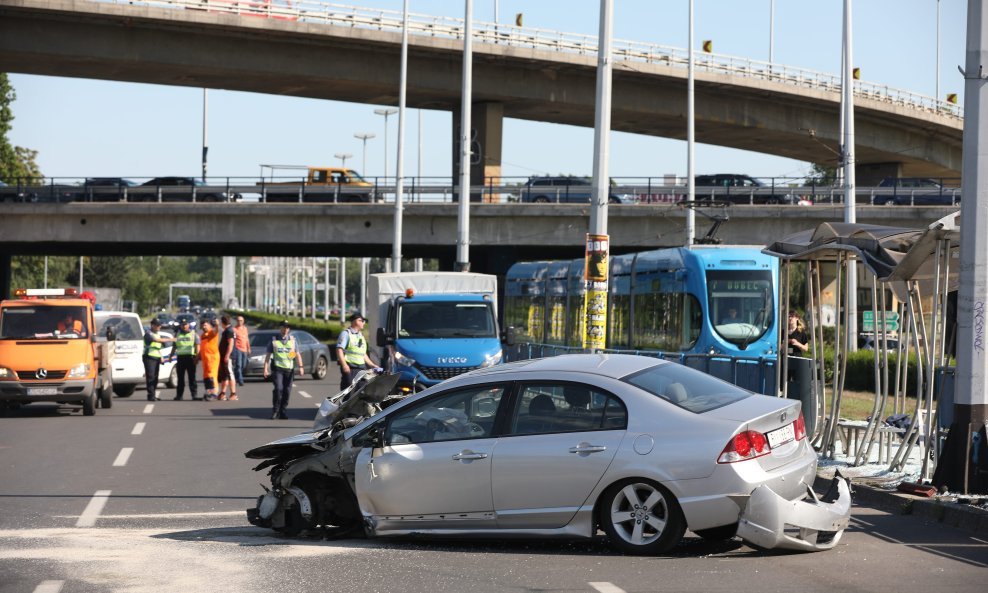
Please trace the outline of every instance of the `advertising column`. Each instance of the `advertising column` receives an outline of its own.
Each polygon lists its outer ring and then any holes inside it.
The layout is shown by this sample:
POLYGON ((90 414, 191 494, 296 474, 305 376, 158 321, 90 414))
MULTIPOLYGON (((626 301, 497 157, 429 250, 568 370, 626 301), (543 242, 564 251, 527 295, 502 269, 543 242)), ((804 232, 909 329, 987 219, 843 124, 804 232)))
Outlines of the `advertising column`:
POLYGON ((583 347, 592 351, 606 348, 609 248, 609 235, 587 234, 585 262, 585 331, 583 339, 583 347))

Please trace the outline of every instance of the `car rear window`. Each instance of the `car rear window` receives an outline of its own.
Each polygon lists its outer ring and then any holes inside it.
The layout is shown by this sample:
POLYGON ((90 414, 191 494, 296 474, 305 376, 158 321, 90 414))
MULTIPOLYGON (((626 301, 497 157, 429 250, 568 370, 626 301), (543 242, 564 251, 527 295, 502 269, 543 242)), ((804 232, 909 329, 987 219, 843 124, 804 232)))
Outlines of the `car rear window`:
POLYGON ((116 340, 139 340, 143 339, 143 332, 137 318, 132 316, 112 315, 105 318, 98 317, 96 321, 98 325, 97 335, 105 336, 107 328, 113 328, 115 333, 116 340))
POLYGON ((655 365, 645 370, 623 378, 622 380, 688 411, 702 413, 731 404, 751 396, 750 392, 706 374, 676 363, 668 363, 655 365))

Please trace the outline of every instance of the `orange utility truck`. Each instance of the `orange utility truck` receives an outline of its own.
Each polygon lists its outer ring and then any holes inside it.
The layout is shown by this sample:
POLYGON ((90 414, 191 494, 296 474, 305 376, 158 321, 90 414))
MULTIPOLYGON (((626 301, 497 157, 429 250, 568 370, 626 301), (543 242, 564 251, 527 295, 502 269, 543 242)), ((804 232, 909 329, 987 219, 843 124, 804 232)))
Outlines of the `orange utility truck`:
POLYGON ((108 409, 112 404, 112 350, 108 342, 116 339, 111 330, 104 336, 94 336, 93 301, 80 296, 76 289, 16 289, 14 299, 0 301, 0 414, 30 402, 53 402, 82 406, 83 415, 94 416, 97 405, 108 409))

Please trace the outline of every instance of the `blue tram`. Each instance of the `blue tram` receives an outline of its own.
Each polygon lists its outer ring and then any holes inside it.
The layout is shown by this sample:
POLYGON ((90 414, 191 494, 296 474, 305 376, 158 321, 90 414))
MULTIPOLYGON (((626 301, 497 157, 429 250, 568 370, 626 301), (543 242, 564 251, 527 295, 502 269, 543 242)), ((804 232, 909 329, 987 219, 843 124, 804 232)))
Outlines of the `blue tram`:
MULTIPOLYGON (((695 246, 687 248, 669 248, 610 257, 607 349, 655 351, 751 358, 774 357, 777 341, 778 259, 761 253, 760 247, 734 246, 695 246)), ((560 346, 581 347, 583 333, 584 259, 562 261, 521 262, 511 267, 506 274, 504 315, 506 324, 515 327, 517 341, 560 346)))

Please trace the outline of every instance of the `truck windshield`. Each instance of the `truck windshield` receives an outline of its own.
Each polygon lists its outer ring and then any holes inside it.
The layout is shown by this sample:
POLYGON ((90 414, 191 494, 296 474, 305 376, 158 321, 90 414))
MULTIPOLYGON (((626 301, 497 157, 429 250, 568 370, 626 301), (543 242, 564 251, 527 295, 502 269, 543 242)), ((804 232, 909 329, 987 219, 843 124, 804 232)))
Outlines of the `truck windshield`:
POLYGON ((88 337, 87 326, 87 311, 85 307, 77 306, 61 306, 38 305, 34 306, 25 306, 5 307, 0 316, 0 339, 27 339, 66 338, 75 339, 88 337))
POLYGON ((454 301, 428 302, 403 301, 398 309, 397 322, 397 335, 401 338, 496 337, 494 320, 490 304, 486 302, 458 302, 454 301))

